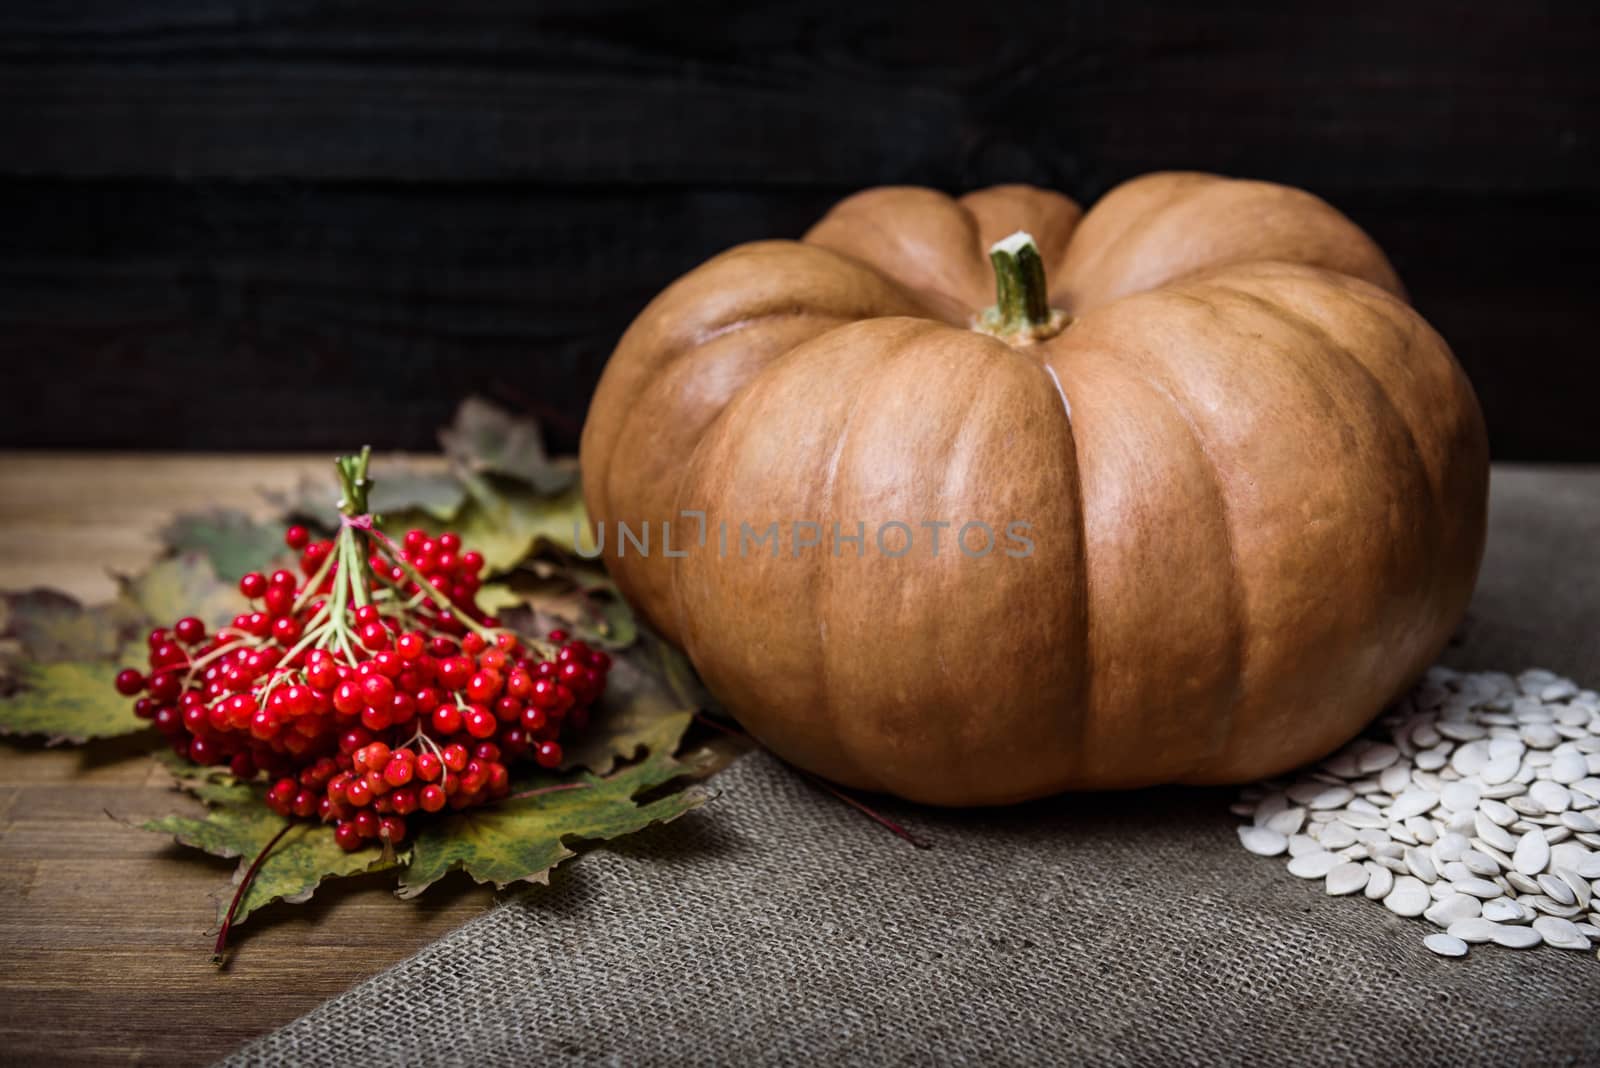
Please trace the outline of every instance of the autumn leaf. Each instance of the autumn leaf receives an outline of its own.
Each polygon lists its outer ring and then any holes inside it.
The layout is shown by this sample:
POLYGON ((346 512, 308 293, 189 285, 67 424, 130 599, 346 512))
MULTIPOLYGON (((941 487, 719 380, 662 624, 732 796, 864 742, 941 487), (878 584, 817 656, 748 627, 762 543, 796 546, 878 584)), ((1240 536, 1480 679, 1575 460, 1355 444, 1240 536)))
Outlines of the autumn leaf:
POLYGON ((658 718, 647 741, 649 757, 606 778, 586 774, 576 778, 577 787, 516 795, 490 806, 466 810, 421 824, 413 847, 410 864, 402 874, 399 896, 410 899, 454 869, 464 870, 472 879, 502 887, 518 881, 547 882, 551 868, 575 854, 569 841, 611 839, 637 831, 653 823, 669 821, 704 803, 711 795, 697 784, 639 805, 634 799, 691 771, 670 754, 692 717, 684 713, 658 718))
MULTIPOLYGON (((347 853, 336 844, 332 826, 295 820, 293 825, 262 862, 232 917, 236 926, 255 910, 280 899, 296 904, 310 899, 317 887, 327 879, 396 867, 397 860, 386 861, 376 849, 347 853)), ((256 789, 247 802, 230 801, 212 807, 203 818, 171 816, 145 822, 141 829, 171 835, 180 843, 222 857, 239 857, 241 862, 232 881, 236 887, 255 859, 291 821, 269 810, 256 789)), ((218 923, 225 919, 230 900, 219 901, 218 923)))
POLYGON ((451 426, 440 430, 439 439, 445 453, 466 470, 476 474, 505 476, 522 482, 538 496, 549 497, 568 489, 575 482, 576 468, 571 462, 552 461, 546 453, 537 423, 530 418, 514 416, 482 398, 472 397, 461 403, 451 426))
POLYGON ((186 616, 195 615, 213 629, 228 624, 244 605, 235 585, 220 580, 207 555, 191 551, 158 561, 142 575, 121 578, 123 598, 150 619, 168 624, 186 616))
POLYGON ((175 786, 209 804, 240 803, 250 801, 255 795, 255 786, 240 781, 223 767, 196 765, 168 749, 163 749, 153 754, 153 759, 164 766, 173 777, 175 786))
POLYGON ((61 592, 48 589, 0 594, 0 637, 14 640, 28 659, 38 662, 85 661, 115 658, 122 647, 136 636, 146 622, 142 613, 128 602, 120 600, 90 607, 61 592))
POLYGON ((8 666, 0 683, 0 725, 0 733, 44 736, 50 745, 132 734, 147 726, 132 714, 131 701, 113 688, 119 665, 114 661, 21 661, 8 666))
POLYGON ((460 481, 447 471, 425 471, 407 467, 379 464, 374 470, 375 483, 368 497, 369 510, 380 515, 392 512, 419 511, 440 522, 448 522, 455 518, 467 497, 467 491, 460 481))
POLYGON ((261 523, 239 510, 216 510, 208 512, 179 515, 160 531, 160 536, 164 544, 177 553, 196 553, 209 559, 218 578, 223 582, 234 583, 251 571, 271 571, 275 565, 288 564, 290 557, 283 540, 283 528, 275 523, 261 523))
POLYGON ((543 540, 570 553, 574 547, 574 532, 584 529, 587 524, 581 493, 576 484, 554 497, 543 497, 508 479, 469 475, 465 484, 468 500, 451 523, 444 523, 419 510, 384 513, 382 526, 391 537, 413 527, 435 535, 447 528, 458 532, 463 544, 483 554, 489 574, 510 570, 530 555, 543 540))
POLYGON ((484 611, 501 616, 508 624, 528 634, 545 632, 559 626, 589 643, 614 652, 629 647, 638 639, 639 626, 630 606, 603 571, 577 566, 566 560, 558 563, 535 559, 497 582, 481 587, 477 599, 484 611), (513 622, 521 612, 530 613, 532 617, 513 622))

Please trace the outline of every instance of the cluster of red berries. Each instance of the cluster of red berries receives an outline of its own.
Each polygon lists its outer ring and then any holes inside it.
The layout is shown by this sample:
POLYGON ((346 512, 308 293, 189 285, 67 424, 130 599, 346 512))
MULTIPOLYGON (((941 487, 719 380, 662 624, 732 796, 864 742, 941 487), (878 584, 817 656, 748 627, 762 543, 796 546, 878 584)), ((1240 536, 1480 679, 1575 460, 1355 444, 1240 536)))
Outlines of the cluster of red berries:
POLYGON ((461 549, 459 536, 409 531, 400 546, 347 525, 335 540, 313 541, 304 527, 293 526, 284 540, 299 553, 304 580, 287 570, 247 574, 238 585, 254 606, 213 635, 193 616, 149 634, 149 673, 125 670, 115 679, 119 693, 138 697, 133 711, 165 733, 175 751, 198 765, 226 765, 239 779, 267 778, 267 804, 283 815, 331 821, 340 846, 353 851, 374 840, 397 844, 407 839, 407 816, 487 803, 507 796, 510 764, 528 757, 546 769, 560 765, 562 731, 582 728, 605 686, 610 657, 557 629, 531 648, 474 607, 483 557, 461 549))

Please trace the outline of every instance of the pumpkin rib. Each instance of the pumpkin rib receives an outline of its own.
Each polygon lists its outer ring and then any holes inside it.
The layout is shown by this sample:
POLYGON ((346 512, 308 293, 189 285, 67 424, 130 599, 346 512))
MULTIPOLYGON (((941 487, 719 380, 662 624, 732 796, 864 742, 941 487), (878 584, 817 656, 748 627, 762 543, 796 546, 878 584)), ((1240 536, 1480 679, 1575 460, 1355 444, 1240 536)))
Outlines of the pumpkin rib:
POLYGON ((1078 442, 1072 417, 1072 406, 1061 378, 1048 360, 1013 350, 1018 358, 1028 360, 1045 373, 1059 402, 1072 452, 1072 467, 1075 483, 1073 490, 1078 506, 1071 510, 1074 518, 1079 582, 1073 609, 1079 669, 1079 681, 1068 767, 1062 769, 1062 780, 1068 782, 1083 778, 1096 691, 1096 660, 1091 647, 1093 622, 1089 610, 1093 595, 1094 573, 1090 556, 1091 544, 1087 529, 1086 512, 1087 495, 1084 484, 1083 465, 1078 453, 1078 442))
MULTIPOLYGON (((1199 428, 1189 404, 1178 396, 1169 383, 1158 380, 1142 367, 1139 375, 1153 391, 1166 398, 1186 429, 1197 452, 1204 460, 1210 475, 1210 488, 1218 509, 1227 552, 1229 580, 1225 585, 1230 592, 1229 613, 1233 625, 1227 629, 1233 650, 1231 675, 1238 680, 1244 678, 1248 661, 1250 618, 1239 557, 1233 510, 1221 474, 1221 467, 1199 428)), ((1178 781, 1185 781, 1192 772, 1229 750, 1237 724, 1238 711, 1243 701, 1242 689, 1236 684, 1225 700, 1218 700, 1223 712, 1223 726, 1211 734, 1211 750, 1205 753, 1197 745, 1191 766, 1179 776, 1178 781)))
MULTIPOLYGON (((1305 337, 1330 361, 1303 364, 1283 358, 1274 362, 1284 373, 1292 373, 1306 386, 1330 401, 1330 414, 1342 411, 1344 418, 1374 401, 1383 406, 1361 425, 1349 424, 1348 430, 1361 434, 1364 452, 1376 448, 1387 454, 1402 440, 1415 447, 1415 437, 1408 422, 1395 406, 1383 382, 1362 363, 1353 373, 1368 386, 1356 408, 1350 407, 1356 402, 1329 391, 1329 383, 1337 383, 1344 377, 1336 368, 1349 366, 1349 353, 1332 336, 1312 330, 1317 324, 1292 311, 1296 293, 1274 294, 1278 299, 1265 299, 1258 293, 1221 282, 1228 277, 1220 270, 1218 280, 1199 284, 1191 282, 1158 293, 1184 296, 1213 315, 1226 318, 1218 305, 1197 295, 1209 291, 1235 299, 1265 318, 1283 325, 1294 335, 1305 337)), ((1431 601, 1439 590, 1435 562, 1429 554, 1420 554, 1425 560, 1417 594, 1423 601, 1431 601)), ((1419 450, 1414 450, 1417 462, 1410 468, 1410 479, 1426 493, 1432 493, 1431 474, 1419 450)), ((1417 544, 1436 544, 1437 524, 1430 511, 1427 523, 1417 536, 1417 544)), ((1375 309, 1363 307, 1362 314, 1375 321, 1387 322, 1389 318, 1375 309)), ((1322 284, 1321 274, 1337 274, 1310 268, 1315 274, 1299 278, 1322 284)), ((1343 297, 1343 288, 1336 285, 1325 288, 1343 297)), ((1230 730, 1237 730, 1237 714, 1230 719, 1230 730)), ((1250 269, 1259 271, 1259 265, 1250 265, 1250 269)), ((1396 300, 1394 307, 1405 308, 1396 300)))
MULTIPOLYGON (((1439 545, 1445 541, 1438 519, 1440 499, 1443 493, 1443 472, 1435 471, 1425 457, 1414 426, 1395 402, 1386 385, 1370 367, 1350 348, 1337 340, 1324 326, 1286 305, 1279 304, 1280 314, 1323 343, 1324 347, 1339 354, 1369 382, 1395 423, 1400 427, 1411 458, 1428 495, 1428 506, 1424 512, 1430 527, 1426 539, 1429 544, 1439 545)), ((1445 592, 1444 552, 1422 554, 1422 565, 1426 570, 1426 584, 1429 600, 1437 599, 1445 592)), ((1346 302, 1359 305, 1368 315, 1386 322, 1393 320, 1365 301, 1356 298, 1349 289, 1340 286, 1337 290, 1346 302)), ((1406 353, 1412 352, 1417 317, 1408 306, 1390 296, 1389 299, 1406 311, 1413 328, 1406 333, 1406 353)), ((1430 662, 1446 645, 1450 637, 1447 633, 1427 658, 1430 662)), ((1411 674, 1419 674, 1427 665, 1422 663, 1411 674)))

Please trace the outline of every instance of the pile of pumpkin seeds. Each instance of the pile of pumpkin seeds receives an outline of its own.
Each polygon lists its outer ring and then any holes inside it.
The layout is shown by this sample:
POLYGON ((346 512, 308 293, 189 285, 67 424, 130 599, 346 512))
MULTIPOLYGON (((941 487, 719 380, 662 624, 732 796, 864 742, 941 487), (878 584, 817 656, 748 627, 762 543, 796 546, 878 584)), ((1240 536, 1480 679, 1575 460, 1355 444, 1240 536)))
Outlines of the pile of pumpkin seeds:
POLYGON ((1232 811, 1249 821, 1237 830, 1244 848, 1263 857, 1287 856, 1288 872, 1305 880, 1320 880, 1329 896, 1361 895, 1404 917, 1419 917, 1441 929, 1422 939, 1427 948, 1444 957, 1465 957, 1471 944, 1488 943, 1521 950, 1540 946, 1587 951, 1600 941, 1600 695, 1544 669, 1519 674, 1461 673, 1436 666, 1415 689, 1362 736, 1297 777, 1247 786, 1232 811))

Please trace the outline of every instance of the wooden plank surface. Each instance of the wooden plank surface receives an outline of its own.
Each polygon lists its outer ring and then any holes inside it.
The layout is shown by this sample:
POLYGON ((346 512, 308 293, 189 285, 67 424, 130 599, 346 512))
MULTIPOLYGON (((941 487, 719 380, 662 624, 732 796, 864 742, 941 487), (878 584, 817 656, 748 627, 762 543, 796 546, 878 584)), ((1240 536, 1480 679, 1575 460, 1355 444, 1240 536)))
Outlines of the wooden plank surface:
MULTIPOLYGON (((398 902, 378 878, 322 890, 308 906, 270 906, 241 928, 230 968, 220 972, 208 962, 216 903, 234 865, 120 824, 110 817, 136 821, 198 806, 168 788, 166 774, 142 755, 140 743, 124 740, 71 751, 0 742, 0 1062, 193 1065, 208 1062, 403 958, 489 907, 493 894, 455 879, 413 902, 398 902)), ((0 454, 0 589, 50 584, 89 601, 107 596, 112 587, 105 569, 136 570, 157 548, 151 533, 172 511, 217 505, 263 510, 258 488, 291 486, 303 473, 325 474, 327 457, 179 457, 0 454)))

